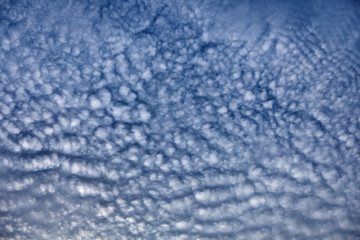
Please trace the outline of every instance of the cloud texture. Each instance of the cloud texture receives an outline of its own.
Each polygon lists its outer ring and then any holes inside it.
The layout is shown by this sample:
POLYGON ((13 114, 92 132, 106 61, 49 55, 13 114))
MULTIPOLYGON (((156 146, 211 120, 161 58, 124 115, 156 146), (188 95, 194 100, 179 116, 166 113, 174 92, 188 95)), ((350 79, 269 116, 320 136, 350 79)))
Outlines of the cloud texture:
POLYGON ((360 239, 360 233, 360 37, 360 7, 357 1, 305 1, 290 3, 283 1, 134 1, 4 1, 0 5, 0 239, 277 239, 360 239))

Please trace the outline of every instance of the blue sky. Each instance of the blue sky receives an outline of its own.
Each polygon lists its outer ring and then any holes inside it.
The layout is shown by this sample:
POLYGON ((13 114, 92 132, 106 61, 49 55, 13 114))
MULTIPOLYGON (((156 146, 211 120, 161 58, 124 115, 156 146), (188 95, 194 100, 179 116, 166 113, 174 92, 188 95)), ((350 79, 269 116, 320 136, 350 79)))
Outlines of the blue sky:
POLYGON ((0 5, 0 239, 356 239, 360 238, 360 143, 360 82, 360 4, 355 1, 237 1, 132 1, 4 1, 0 5))

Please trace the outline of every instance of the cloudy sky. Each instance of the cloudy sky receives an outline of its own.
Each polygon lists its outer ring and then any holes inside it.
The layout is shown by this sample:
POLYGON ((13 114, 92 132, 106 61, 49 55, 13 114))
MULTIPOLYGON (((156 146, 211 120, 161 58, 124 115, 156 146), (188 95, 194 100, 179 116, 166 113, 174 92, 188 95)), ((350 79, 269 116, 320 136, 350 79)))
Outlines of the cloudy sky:
POLYGON ((335 0, 313 1, 180 0, 176 1, 144 0, 94 1, 0 0, 0 239, 55 239, 165 239, 360 239, 360 5, 358 1, 335 0))

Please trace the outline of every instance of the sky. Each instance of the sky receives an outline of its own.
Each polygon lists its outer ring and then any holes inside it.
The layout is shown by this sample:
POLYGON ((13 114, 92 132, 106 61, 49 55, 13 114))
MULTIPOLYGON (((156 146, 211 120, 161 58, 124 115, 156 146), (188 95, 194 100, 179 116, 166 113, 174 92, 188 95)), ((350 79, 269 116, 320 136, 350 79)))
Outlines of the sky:
POLYGON ((150 0, 92 1, 0 0, 0 239, 54 239, 166 239, 280 239, 360 239, 360 3, 355 1, 217 0, 168 1, 150 0))

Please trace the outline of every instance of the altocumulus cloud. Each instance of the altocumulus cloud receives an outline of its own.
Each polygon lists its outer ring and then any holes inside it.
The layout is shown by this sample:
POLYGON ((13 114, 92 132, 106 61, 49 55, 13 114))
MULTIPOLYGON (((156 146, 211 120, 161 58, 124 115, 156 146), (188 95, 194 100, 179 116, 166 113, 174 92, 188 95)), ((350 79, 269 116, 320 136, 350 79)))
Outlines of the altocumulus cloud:
POLYGON ((0 6, 0 239, 255 239, 360 239, 360 51, 360 7, 357 1, 244 1, 158 1, 154 0, 104 1, 12 1, 2 0, 0 6))

